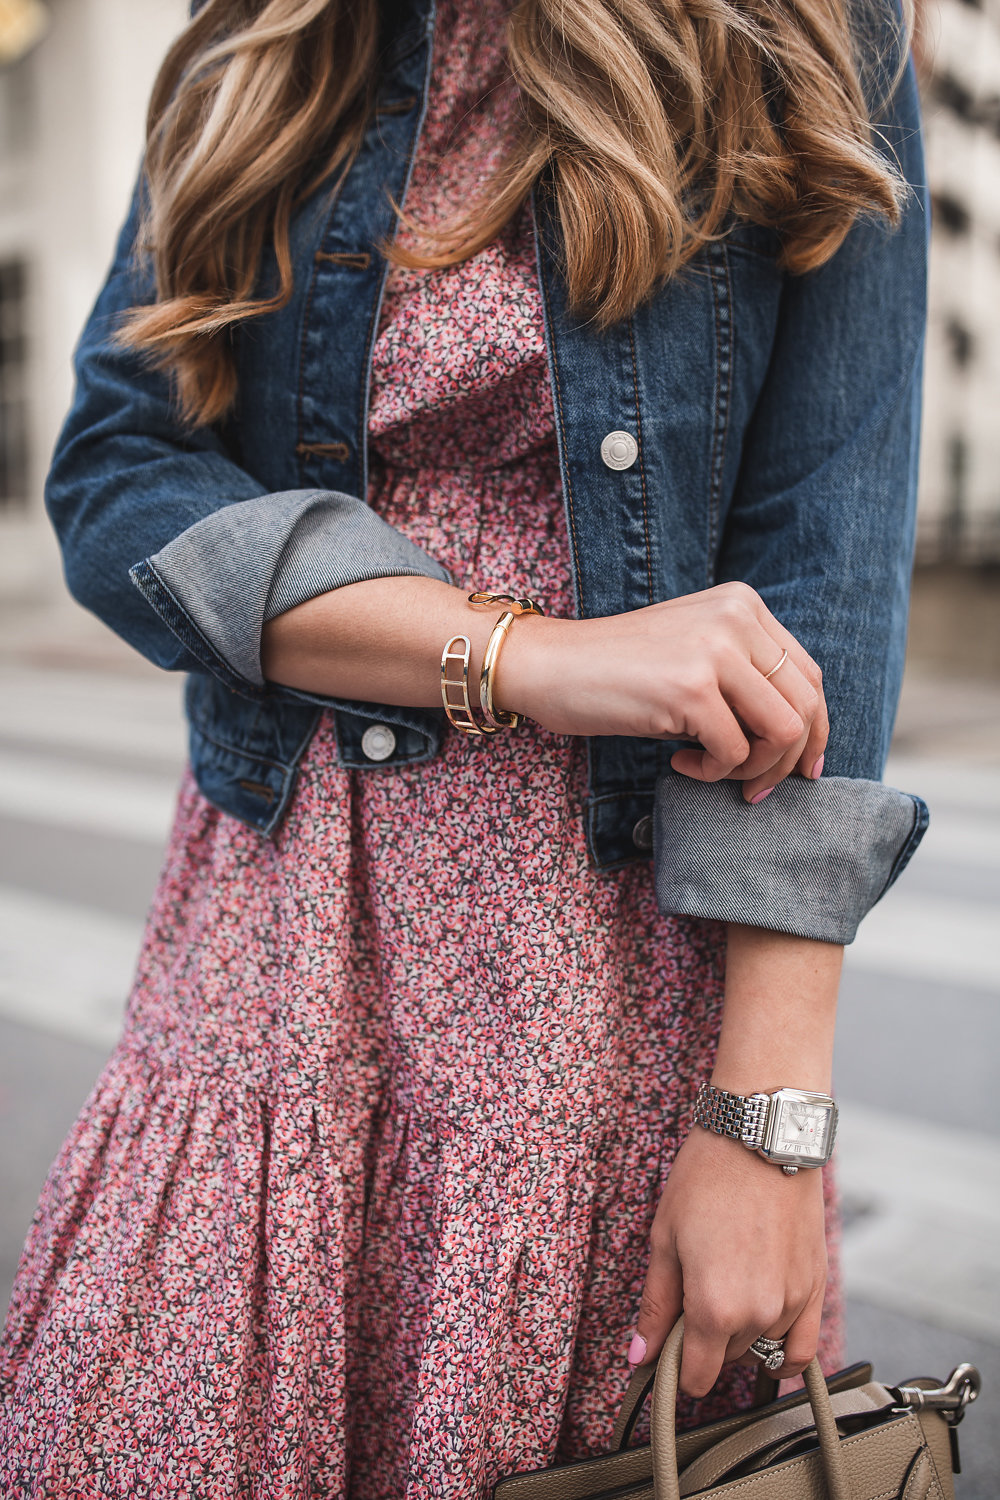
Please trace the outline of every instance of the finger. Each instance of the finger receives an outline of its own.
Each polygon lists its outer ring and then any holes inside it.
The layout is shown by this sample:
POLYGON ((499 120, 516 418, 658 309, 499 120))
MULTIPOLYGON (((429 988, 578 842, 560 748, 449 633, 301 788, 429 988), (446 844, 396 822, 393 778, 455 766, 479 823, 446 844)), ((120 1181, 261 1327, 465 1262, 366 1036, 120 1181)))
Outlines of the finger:
POLYGON ((791 701, 815 731, 815 755, 809 765, 809 769, 825 748, 829 723, 821 669, 811 656, 780 626, 778 639, 788 651, 788 656, 768 680, 791 701), (807 697, 803 698, 801 685, 807 683, 807 697), (795 672, 789 676, 787 670, 791 665, 795 672))
MULTIPOLYGON (((733 653, 720 674, 723 695, 752 731, 765 735, 773 724, 789 719, 789 710, 801 720, 803 731, 817 713, 820 700, 816 688, 789 654, 779 672, 769 678, 761 671, 757 652, 750 658, 733 653)), ((769 642, 770 651, 775 649, 773 642, 769 642)))
MULTIPOLYGON (((691 714, 689 727, 702 747, 676 752, 670 763, 676 771, 702 781, 713 781, 728 777, 745 781, 761 778, 749 793, 748 799, 772 787, 797 768, 807 749, 814 745, 817 751, 810 762, 810 770, 825 749, 827 726, 825 705, 822 695, 789 655, 781 667, 786 680, 779 686, 768 680, 755 662, 734 653, 721 674, 717 694, 706 694, 706 702, 691 714)), ((758 656, 774 652, 775 642, 762 631, 753 646, 758 656)), ((818 670, 805 653, 795 647, 812 674, 818 676, 818 670)))
POLYGON ((743 781, 742 792, 745 801, 758 804, 786 778, 794 772, 801 758, 801 742, 762 775, 743 781))
POLYGON ((728 1339, 727 1335, 700 1321, 686 1308, 683 1352, 679 1381, 682 1392, 695 1399, 703 1398, 716 1383, 727 1355, 728 1339))
MULTIPOLYGON (((805 738, 801 736, 792 749, 772 764, 769 763, 773 754, 773 747, 769 748, 766 754, 758 754, 756 740, 747 760, 730 773, 725 779, 742 782, 741 792, 745 801, 756 803, 763 800, 782 781, 795 772, 803 757, 802 746, 805 738), (758 775, 752 774, 763 762, 766 769, 758 775)), ((693 752, 676 752, 671 762, 675 770, 684 769, 676 761, 683 755, 689 755, 693 752)), ((703 777, 704 780, 718 780, 717 776, 703 777)))
MULTIPOLYGON (((788 1307, 783 1315, 763 1331, 764 1338, 784 1340, 784 1361, 780 1368, 779 1379, 797 1377, 813 1357, 818 1343, 826 1285, 824 1276, 805 1301, 788 1307)), ((747 1334, 741 1338, 731 1342, 727 1357, 746 1367, 759 1367, 761 1362, 750 1349, 747 1334)))
MULTIPOLYGON (((672 768, 682 774, 696 780, 708 783, 718 782, 734 775, 740 761, 733 761, 730 756, 723 759, 704 750, 691 749, 675 751, 671 759, 672 768)), ((750 748, 748 743, 744 740, 746 747, 742 760, 745 760, 750 748)))
MULTIPOLYGON (((702 699, 691 707, 686 726, 698 742, 697 748, 676 752, 672 765, 682 773, 704 781, 715 781, 734 774, 749 762, 753 772, 763 772, 794 745, 800 747, 807 733, 807 723, 787 696, 775 690, 744 656, 734 654, 725 666, 717 684, 705 690, 702 699)), ((798 673, 792 687, 809 711, 815 706, 815 694, 798 673)))
POLYGON ((743 796, 748 801, 759 800, 783 779, 802 767, 807 758, 810 772, 816 766, 825 748, 828 726, 825 702, 813 683, 802 675, 789 658, 781 669, 787 676, 780 692, 759 673, 736 670, 730 693, 734 708, 751 735, 751 753, 730 778, 744 781, 743 796))
POLYGON ((785 1361, 780 1370, 781 1379, 794 1377, 800 1374, 815 1356, 818 1344, 825 1290, 825 1285, 820 1285, 816 1290, 805 1307, 789 1328, 785 1345, 785 1361))
POLYGON ((751 744, 733 711, 717 688, 706 693, 704 703, 695 709, 688 727, 698 743, 696 747, 675 752, 671 762, 675 769, 695 779, 708 782, 718 781, 731 774, 751 754, 751 744))
POLYGON ((799 720, 797 734, 807 734, 823 702, 814 685, 789 655, 779 674, 769 679, 751 661, 749 674, 745 669, 730 672, 723 688, 725 697, 751 732, 762 738, 775 737, 799 720))
MULTIPOLYGON (((822 674, 819 666, 797 639, 768 608, 758 596, 758 606, 755 612, 758 620, 765 632, 778 647, 770 662, 758 663, 762 672, 768 672, 780 662, 782 650, 787 649, 790 657, 798 668, 817 688, 821 690, 822 674)), ((775 676, 781 675, 777 670, 775 676)))
POLYGON ((629 1351, 629 1362, 632 1366, 649 1363, 656 1358, 682 1310, 682 1284, 681 1269, 675 1255, 669 1251, 653 1247, 641 1300, 635 1333, 629 1351))
POLYGON ((780 679, 786 676, 786 669, 790 662, 801 677, 809 683, 822 700, 823 694, 821 669, 797 639, 771 611, 757 592, 749 585, 731 584, 723 586, 734 594, 734 603, 743 606, 743 619, 751 618, 760 633, 752 632, 747 638, 752 662, 759 672, 784 692, 780 679), (788 651, 788 657, 783 659, 783 651, 788 651))
MULTIPOLYGON (((761 1360, 751 1349, 751 1344, 760 1337, 771 1339, 784 1339, 787 1335, 788 1331, 801 1309, 796 1309, 770 1325, 761 1332, 751 1334, 746 1330, 737 1338, 731 1341, 727 1354, 727 1359, 744 1367, 757 1369, 761 1368, 761 1360)), ((784 1363, 781 1367, 781 1379, 784 1375, 784 1363)))
POLYGON ((795 770, 806 779, 818 779, 822 774, 829 733, 829 721, 824 700, 813 722, 803 751, 795 770))
POLYGON ((786 777, 796 773, 810 779, 818 779, 822 773, 829 726, 824 702, 820 707, 818 719, 814 722, 805 738, 776 764, 758 775, 753 750, 745 766, 739 768, 733 779, 743 780, 743 799, 755 803, 760 801, 786 777))
POLYGON ((790 662, 785 664, 790 670, 789 682, 784 693, 779 692, 746 660, 729 663, 722 685, 724 695, 750 739, 750 751, 746 759, 730 774, 735 779, 746 780, 765 775, 794 752, 785 774, 797 763, 808 737, 817 703, 816 693, 790 662))
POLYGON ((751 659, 760 672, 782 692, 788 677, 787 668, 793 666, 801 679, 806 680, 825 707, 822 671, 817 663, 794 636, 762 605, 760 620, 766 639, 757 636, 751 646, 751 659), (782 656, 787 651, 787 658, 782 656))

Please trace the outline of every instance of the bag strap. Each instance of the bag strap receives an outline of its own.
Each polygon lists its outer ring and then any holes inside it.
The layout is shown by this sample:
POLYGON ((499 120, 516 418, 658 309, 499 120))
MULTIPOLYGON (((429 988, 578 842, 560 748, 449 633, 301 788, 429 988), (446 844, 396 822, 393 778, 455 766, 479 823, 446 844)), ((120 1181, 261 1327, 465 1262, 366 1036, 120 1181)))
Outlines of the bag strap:
MULTIPOLYGON (((656 1371, 656 1363, 634 1369, 622 1400, 613 1431, 611 1452, 623 1451, 630 1445, 645 1401, 652 1389, 656 1371)), ((751 1407, 747 1411, 722 1420, 721 1426, 744 1425, 760 1414, 764 1406, 772 1404, 778 1395, 779 1381, 775 1379, 761 1366, 751 1407)), ((827 1379, 827 1387, 831 1395, 856 1389, 874 1380, 871 1362, 857 1362, 827 1379)), ((783 1398, 783 1404, 806 1400, 806 1393, 791 1393, 783 1398)))
POLYGON ((629 1385, 626 1390, 615 1424, 612 1439, 612 1451, 621 1451, 629 1446, 644 1403, 653 1386, 656 1373, 656 1363, 645 1366, 639 1366, 633 1371, 629 1385))
MULTIPOLYGON (((681 1500, 678 1471, 675 1424, 675 1413, 683 1340, 683 1318, 681 1316, 668 1338, 656 1367, 652 1406, 652 1451, 655 1500, 681 1500)), ((803 1374, 819 1442, 829 1500, 852 1500, 838 1433, 827 1387, 818 1363, 814 1358, 803 1374)))

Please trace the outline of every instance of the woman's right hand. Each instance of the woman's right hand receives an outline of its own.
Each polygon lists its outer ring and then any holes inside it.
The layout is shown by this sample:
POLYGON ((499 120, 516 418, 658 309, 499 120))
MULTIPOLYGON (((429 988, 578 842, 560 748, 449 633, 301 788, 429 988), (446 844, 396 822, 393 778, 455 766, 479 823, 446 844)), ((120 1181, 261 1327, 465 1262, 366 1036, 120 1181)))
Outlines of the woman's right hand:
POLYGON ((673 769, 699 780, 740 779, 745 799, 752 800, 794 771, 811 778, 820 773, 829 728, 819 667, 747 584, 728 583, 616 616, 580 620, 522 617, 512 630, 497 667, 495 700, 556 732, 581 735, 616 735, 693 740, 697 745, 674 753, 673 769), (766 678, 787 649, 788 657, 778 672, 766 678))

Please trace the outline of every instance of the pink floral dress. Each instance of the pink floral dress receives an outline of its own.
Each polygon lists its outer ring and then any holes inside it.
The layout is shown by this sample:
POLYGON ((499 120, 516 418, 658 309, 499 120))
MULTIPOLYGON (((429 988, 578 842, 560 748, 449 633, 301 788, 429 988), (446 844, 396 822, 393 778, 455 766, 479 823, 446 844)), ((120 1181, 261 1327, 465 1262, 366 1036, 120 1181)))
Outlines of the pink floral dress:
MULTIPOLYGON (((329 718, 308 749, 294 806, 274 844, 219 812, 186 779, 120 1042, 53 1169, 26 1244, 0 1357, 0 1492, 6 1497, 146 1497, 379 1500, 481 1500, 499 1475, 607 1448, 644 1275, 651 1218, 716 1042, 722 929, 658 914, 647 863, 602 876, 589 867, 582 829, 585 746, 530 725, 483 743, 451 732, 434 763, 360 773, 341 768, 329 718)), ((573 598, 528 212, 471 262, 439 273, 393 272, 376 352, 371 417, 372 505, 470 586, 533 595, 553 614, 572 614, 573 598)), ((430 104, 407 208, 427 221, 473 194, 509 127, 516 101, 504 69, 502 0, 441 0, 430 104)), ((730 1367, 700 1418, 745 1399, 748 1372, 730 1367)), ((839 1358, 838 1294, 832 1286, 824 1355, 839 1358)))

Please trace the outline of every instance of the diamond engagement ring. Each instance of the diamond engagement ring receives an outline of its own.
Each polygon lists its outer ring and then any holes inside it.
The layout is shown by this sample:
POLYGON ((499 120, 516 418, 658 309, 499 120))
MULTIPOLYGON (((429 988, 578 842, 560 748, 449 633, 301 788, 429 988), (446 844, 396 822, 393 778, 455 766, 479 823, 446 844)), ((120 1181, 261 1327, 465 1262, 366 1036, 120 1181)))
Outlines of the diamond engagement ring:
POLYGON ((787 1336, 777 1339, 760 1336, 752 1342, 748 1351, 758 1359, 768 1371, 774 1372, 781 1368, 785 1360, 784 1345, 787 1336))

